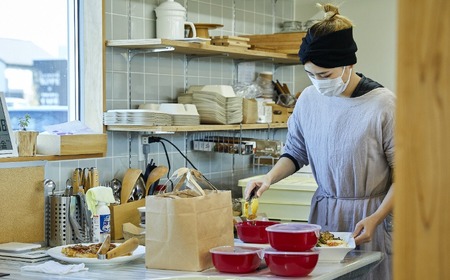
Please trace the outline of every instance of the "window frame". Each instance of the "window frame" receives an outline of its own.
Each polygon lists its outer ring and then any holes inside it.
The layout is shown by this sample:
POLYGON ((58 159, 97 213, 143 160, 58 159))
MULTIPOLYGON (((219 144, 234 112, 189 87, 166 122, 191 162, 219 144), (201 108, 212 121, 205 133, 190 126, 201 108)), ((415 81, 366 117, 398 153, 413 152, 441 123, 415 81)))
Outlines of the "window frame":
POLYGON ((105 27, 104 22, 104 0, 83 0, 80 4, 82 18, 80 22, 82 33, 83 34, 80 47, 80 90, 79 94, 80 98, 80 120, 97 133, 105 133, 105 128, 103 125, 103 114, 106 105, 105 80, 105 44, 104 31, 105 27))

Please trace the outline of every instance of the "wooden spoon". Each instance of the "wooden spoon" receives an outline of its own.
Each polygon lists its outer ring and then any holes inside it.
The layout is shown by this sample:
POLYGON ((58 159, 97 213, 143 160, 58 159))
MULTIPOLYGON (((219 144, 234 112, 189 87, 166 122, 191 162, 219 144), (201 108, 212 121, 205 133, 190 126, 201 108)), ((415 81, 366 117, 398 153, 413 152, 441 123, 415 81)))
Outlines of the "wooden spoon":
POLYGON ((121 204, 126 204, 129 198, 132 193, 134 187, 142 172, 142 170, 138 169, 133 169, 131 168, 126 171, 122 183, 122 187, 120 195, 120 198, 121 204))
POLYGON ((152 195, 156 186, 153 186, 153 184, 165 175, 168 171, 168 167, 166 166, 161 165, 154 168, 150 173, 147 179, 146 184, 146 195, 152 195), (149 188, 152 187, 151 189, 149 188))

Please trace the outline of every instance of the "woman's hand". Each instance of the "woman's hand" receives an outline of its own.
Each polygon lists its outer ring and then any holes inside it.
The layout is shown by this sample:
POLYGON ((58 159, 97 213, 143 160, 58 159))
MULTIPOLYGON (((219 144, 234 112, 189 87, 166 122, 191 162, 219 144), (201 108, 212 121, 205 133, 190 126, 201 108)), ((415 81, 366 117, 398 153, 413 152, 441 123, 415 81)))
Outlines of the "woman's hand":
POLYGON ((263 176, 262 178, 256 179, 248 182, 244 193, 245 194, 244 198, 247 199, 248 199, 253 189, 257 188, 256 195, 256 197, 260 197, 270 186, 270 182, 267 177, 268 176, 263 176))
POLYGON ((376 228, 377 227, 379 223, 377 218, 372 215, 365 218, 360 221, 356 224, 355 229, 353 233, 353 236, 355 240, 356 245, 360 245, 360 244, 369 242, 371 241, 376 228))

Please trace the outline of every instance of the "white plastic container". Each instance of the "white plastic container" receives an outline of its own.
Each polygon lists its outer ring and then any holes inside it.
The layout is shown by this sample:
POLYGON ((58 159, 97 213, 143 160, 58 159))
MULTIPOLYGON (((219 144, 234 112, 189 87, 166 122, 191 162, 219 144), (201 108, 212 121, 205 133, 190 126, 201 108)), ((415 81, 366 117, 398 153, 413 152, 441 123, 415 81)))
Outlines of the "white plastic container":
POLYGON ((96 212, 97 212, 93 217, 93 242, 95 243, 102 242, 105 240, 106 236, 110 234, 110 210, 106 203, 102 201, 98 201, 98 204, 96 208, 96 212))
MULTIPOLYGON (((312 174, 306 174, 296 173, 272 185, 259 199, 259 213, 265 213, 269 219, 276 219, 290 221, 307 221, 309 216, 311 204, 311 200, 318 186, 312 174)), ((262 177, 261 175, 238 180, 238 186, 242 188, 242 194, 244 194, 245 188, 249 181, 262 177)))

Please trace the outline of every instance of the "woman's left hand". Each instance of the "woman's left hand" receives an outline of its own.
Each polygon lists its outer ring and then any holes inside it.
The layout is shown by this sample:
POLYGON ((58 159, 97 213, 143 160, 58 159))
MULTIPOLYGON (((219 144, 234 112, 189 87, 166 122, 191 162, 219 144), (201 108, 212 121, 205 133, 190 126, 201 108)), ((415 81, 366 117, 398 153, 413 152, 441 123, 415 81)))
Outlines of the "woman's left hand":
POLYGON ((353 233, 353 236, 355 240, 356 245, 361 245, 359 244, 370 242, 372 239, 375 230, 378 225, 377 218, 373 217, 374 216, 370 216, 363 219, 356 224, 355 229, 353 233))

